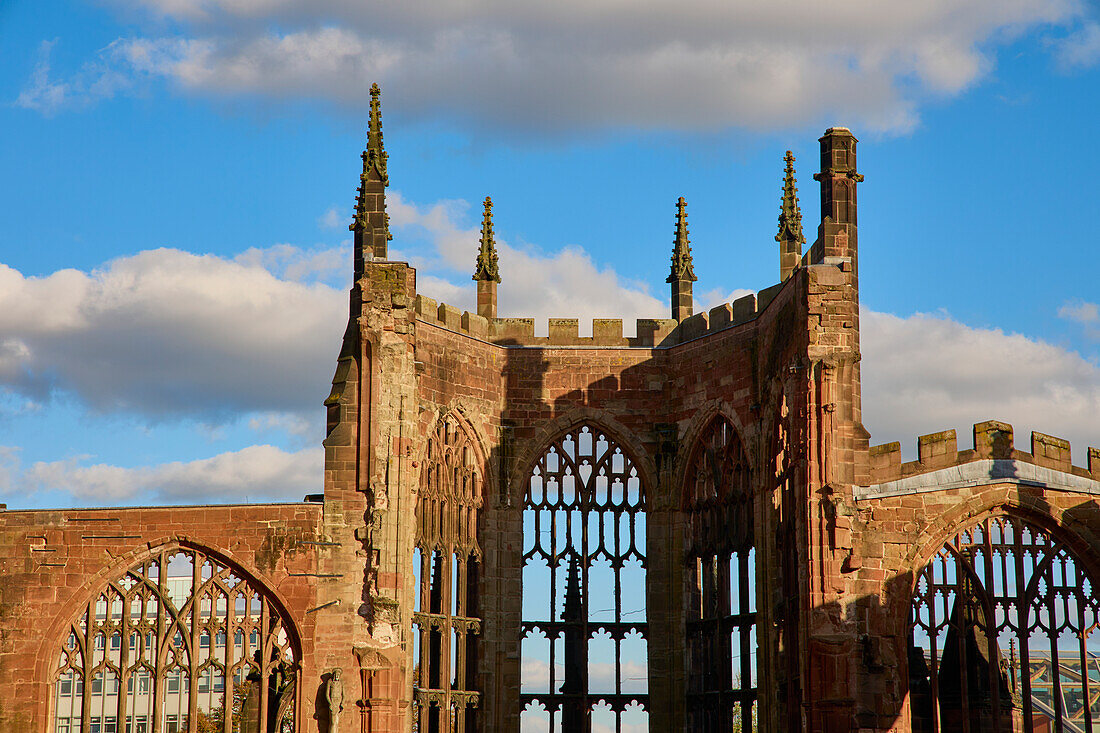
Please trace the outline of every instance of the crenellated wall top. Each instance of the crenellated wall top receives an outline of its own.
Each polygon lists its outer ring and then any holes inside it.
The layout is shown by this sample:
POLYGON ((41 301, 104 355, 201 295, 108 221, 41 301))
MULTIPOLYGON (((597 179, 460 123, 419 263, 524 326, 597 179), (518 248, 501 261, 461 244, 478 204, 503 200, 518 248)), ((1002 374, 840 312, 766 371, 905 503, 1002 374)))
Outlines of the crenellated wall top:
POLYGON ((955 429, 919 436, 918 441, 918 460, 902 463, 900 442, 895 442, 869 447, 869 458, 873 486, 857 487, 856 494, 865 498, 908 493, 967 485, 975 482, 1012 481, 1100 494, 1100 449, 1089 447, 1087 455, 1087 467, 1073 466, 1071 458, 1071 446, 1068 440, 1032 431, 1030 452, 1015 448, 1013 427, 1008 423, 992 420, 973 425, 973 448, 959 450, 955 429))
POLYGON ((624 348, 662 348, 676 345, 755 321, 784 287, 783 282, 760 291, 715 307, 706 312, 695 314, 678 323, 675 319, 636 319, 636 336, 623 336, 623 319, 593 319, 591 336, 579 336, 579 318, 548 318, 548 336, 535 336, 535 318, 485 318, 418 294, 415 303, 416 320, 505 347, 531 347, 562 346, 624 348))

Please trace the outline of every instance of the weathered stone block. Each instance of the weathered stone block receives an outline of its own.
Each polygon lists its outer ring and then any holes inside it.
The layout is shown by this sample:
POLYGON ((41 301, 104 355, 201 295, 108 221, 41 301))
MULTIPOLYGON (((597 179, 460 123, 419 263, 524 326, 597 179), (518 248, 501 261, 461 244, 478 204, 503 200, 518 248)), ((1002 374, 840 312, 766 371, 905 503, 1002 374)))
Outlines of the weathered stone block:
POLYGON ((462 330, 467 332, 472 336, 483 339, 488 337, 489 331, 489 324, 487 319, 479 315, 468 312, 463 312, 461 323, 462 330))
POLYGON ((1037 464, 1060 470, 1070 470, 1072 464, 1070 443, 1063 439, 1033 431, 1031 451, 1037 464))
POLYGON ((438 321, 438 305, 435 300, 426 296, 418 294, 415 300, 415 312, 419 315, 431 321, 438 321))
POLYGON ((596 345, 619 345, 623 338, 623 324, 622 319, 593 319, 593 340, 596 345))
POLYGON ((448 328, 456 331, 461 328, 461 311, 454 307, 446 304, 440 304, 437 310, 438 316, 438 320, 448 328))
POLYGON ((500 339, 516 339, 522 341, 533 339, 534 335, 534 318, 497 318, 490 324, 491 336, 500 339))
POLYGON ((734 323, 743 323, 751 320, 755 318, 758 312, 757 301, 757 297, 754 293, 737 299, 732 305, 734 323))
POLYGON ((551 343, 572 344, 577 341, 579 334, 579 320, 574 318, 550 318, 548 326, 548 334, 551 343))
POLYGON ((957 460, 957 437, 955 429, 919 436, 918 441, 918 461, 927 468, 936 468, 951 465, 957 460))
POLYGON ((764 311, 770 303, 782 289, 784 284, 780 283, 759 291, 757 295, 757 308, 758 312, 764 311))
POLYGON ((648 347, 661 345, 673 332, 679 323, 673 319, 637 319, 637 340, 639 346, 648 347))
POLYGON ((682 342, 691 340, 705 335, 708 330, 708 315, 705 313, 698 313, 687 318, 680 323, 680 341, 682 342))
POLYGON ((731 304, 723 304, 711 309, 709 313, 709 330, 714 331, 722 329, 733 323, 733 309, 731 304))
POLYGON ((1014 447, 1013 428, 1010 424, 992 420, 975 424, 973 430, 975 451, 982 458, 1006 459, 1011 458, 1014 447))
POLYGON ((876 479, 884 480, 896 472, 901 463, 901 447, 899 441, 870 447, 869 452, 871 467, 876 479))

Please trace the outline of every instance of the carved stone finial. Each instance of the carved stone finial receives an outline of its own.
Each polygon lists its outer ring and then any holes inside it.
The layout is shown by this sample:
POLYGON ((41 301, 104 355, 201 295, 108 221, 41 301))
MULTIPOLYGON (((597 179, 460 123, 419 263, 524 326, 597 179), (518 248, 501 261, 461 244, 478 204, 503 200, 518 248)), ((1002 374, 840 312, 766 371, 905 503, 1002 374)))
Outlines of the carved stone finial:
POLYGON ((672 259, 671 273, 666 281, 672 283, 679 280, 693 282, 697 280, 693 270, 693 263, 688 235, 686 205, 685 198, 679 197, 677 204, 677 220, 672 259))
POLYGON ((779 217, 779 230, 775 238, 776 242, 789 242, 801 244, 805 242, 802 227, 802 217, 798 201, 794 165, 795 158, 789 149, 785 156, 785 171, 783 192, 779 217))
POLYGON ((389 230, 389 217, 385 210, 385 189, 388 185, 387 163, 388 157, 383 144, 380 102, 380 90, 378 84, 372 84, 367 145, 361 155, 363 166, 358 189, 354 216, 349 228, 355 235, 355 275, 356 281, 363 273, 363 263, 368 254, 375 258, 385 259, 388 253, 388 244, 393 238, 389 230))
POLYGON ((385 185, 388 185, 387 165, 388 155, 384 150, 382 129, 380 99, 380 89, 378 83, 373 83, 371 89, 371 96, 368 133, 368 144, 365 152, 364 163, 376 167, 385 185))
POLYGON ((778 218, 779 229, 774 241, 779 242, 781 281, 786 281, 799 265, 802 257, 802 246, 805 241, 802 228, 802 217, 798 201, 794 167, 794 156, 789 149, 785 156, 785 172, 780 214, 778 218))
POLYGON ((495 246, 492 218, 492 202, 490 197, 485 197, 483 219, 479 253, 477 257, 473 279, 477 281, 490 281, 498 283, 501 281, 499 273, 497 252, 495 246))

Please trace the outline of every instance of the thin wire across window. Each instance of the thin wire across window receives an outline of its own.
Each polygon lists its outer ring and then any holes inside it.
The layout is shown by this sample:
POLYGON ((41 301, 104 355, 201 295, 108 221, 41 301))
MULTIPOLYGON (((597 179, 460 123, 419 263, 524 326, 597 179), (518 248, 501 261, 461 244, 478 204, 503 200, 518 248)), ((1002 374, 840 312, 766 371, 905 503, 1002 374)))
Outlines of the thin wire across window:
POLYGON ((687 594, 689 614, 687 619, 688 655, 688 729, 701 732, 756 731, 756 587, 753 515, 748 466, 741 443, 730 422, 719 415, 707 427, 695 448, 687 474, 682 506, 687 520, 686 548, 689 565, 687 594))
POLYGON ((222 561, 195 549, 180 547, 165 550, 135 566, 106 586, 71 626, 60 653, 54 688, 54 733, 178 733, 189 730, 260 733, 293 733, 295 729, 295 701, 300 658, 288 633, 289 626, 267 595, 222 561))
POLYGON ((913 728, 914 732, 1056 731, 1070 733, 1100 729, 1100 604, 1093 582, 1067 547, 1043 530, 1014 517, 993 517, 954 536, 918 574, 913 597, 908 665, 913 728))
POLYGON ((647 665, 645 488, 633 460, 605 433, 595 426, 582 425, 559 436, 538 459, 528 478, 524 509, 522 686, 523 730, 573 731, 645 729, 648 723, 648 676, 647 665))
POLYGON ((482 478, 469 432, 456 416, 449 415, 440 420, 428 442, 417 502, 417 533, 414 566, 417 581, 414 643, 417 662, 414 702, 414 730, 423 733, 474 733, 477 729, 477 640, 482 628, 477 605, 481 550, 477 540, 478 514, 482 505, 482 478))

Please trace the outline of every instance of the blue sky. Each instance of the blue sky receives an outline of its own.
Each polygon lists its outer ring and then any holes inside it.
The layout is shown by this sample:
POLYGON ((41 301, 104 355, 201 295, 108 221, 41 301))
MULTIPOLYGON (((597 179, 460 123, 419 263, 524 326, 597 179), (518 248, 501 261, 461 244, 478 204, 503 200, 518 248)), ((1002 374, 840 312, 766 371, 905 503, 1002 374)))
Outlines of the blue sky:
POLYGON ((1033 429, 1070 438, 1080 465, 1087 445, 1100 445, 1100 291, 1096 276, 1100 154, 1094 131, 1100 112, 1100 14, 1094 5, 1066 0, 952 3, 850 2, 824 18, 815 3, 678 4, 675 10, 624 11, 611 1, 550 4, 287 2, 283 0, 108 0, 64 3, 14 0, 0 6, 0 293, 0 502, 14 507, 292 499, 321 489, 322 406, 344 324, 351 255, 347 228, 361 161, 369 83, 381 82, 396 252, 417 266, 422 292, 463 307, 473 305, 472 269, 481 199, 492 195, 501 253, 503 315, 664 316, 676 197, 687 198, 700 308, 775 283, 778 273, 775 233, 784 150, 794 150, 807 237, 812 240, 818 216, 815 172, 817 137, 833 124, 850 126, 860 139, 860 229, 866 423, 876 443, 899 439, 910 457, 918 434, 956 427, 965 447, 971 423, 993 417, 1013 422, 1021 448, 1033 429))

